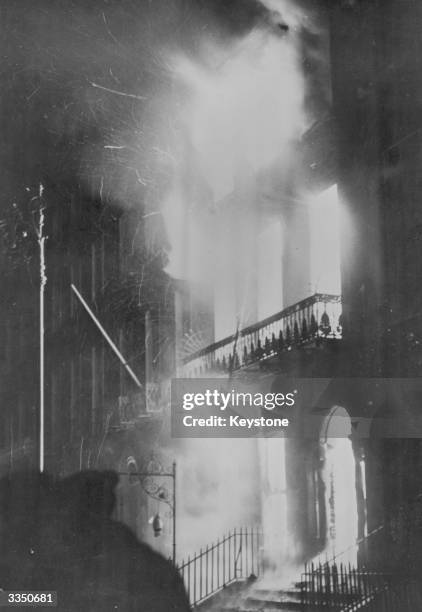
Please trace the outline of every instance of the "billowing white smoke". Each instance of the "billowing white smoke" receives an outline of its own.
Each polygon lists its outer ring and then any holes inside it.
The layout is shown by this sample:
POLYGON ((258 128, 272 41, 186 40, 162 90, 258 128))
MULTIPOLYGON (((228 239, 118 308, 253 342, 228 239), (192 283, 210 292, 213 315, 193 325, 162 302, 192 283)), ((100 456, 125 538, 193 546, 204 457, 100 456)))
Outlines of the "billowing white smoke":
MULTIPOLYGON (((304 81, 300 65, 300 27, 298 15, 289 10, 286 2, 272 3, 266 18, 245 36, 228 41, 209 37, 205 39, 196 57, 181 55, 171 57, 175 79, 184 92, 184 104, 179 112, 181 141, 180 152, 184 162, 177 165, 172 188, 163 207, 172 248, 169 272, 180 278, 199 280, 205 276, 212 282, 215 277, 220 277, 221 264, 216 256, 216 245, 224 244, 224 228, 217 217, 226 206, 229 196, 241 193, 245 209, 259 213, 259 194, 253 193, 259 173, 269 167, 285 168, 288 164, 292 144, 305 128, 304 99, 304 81)), ((241 240, 231 235, 231 251, 224 253, 224 266, 231 266, 242 254, 239 250, 239 242, 249 241, 245 231, 241 240)), ((242 223, 255 231, 257 219, 243 217, 242 223)))
POLYGON ((295 50, 287 37, 272 34, 266 29, 252 31, 244 40, 234 43, 230 49, 218 50, 207 44, 207 56, 213 58, 212 65, 204 66, 196 65, 186 58, 179 59, 177 70, 192 91, 192 98, 186 109, 184 119, 193 149, 196 153, 198 170, 211 188, 216 202, 233 190, 236 175, 246 167, 256 173, 287 152, 286 147, 302 128, 302 80, 296 65, 295 50))
MULTIPOLYGON (((215 320, 215 329, 227 330, 220 337, 235 331, 236 320, 241 325, 253 319, 251 295, 256 297, 257 262, 256 245, 258 232, 269 226, 261 207, 260 175, 270 167, 279 175, 286 173, 295 143, 305 129, 304 82, 300 61, 300 27, 298 15, 292 13, 285 2, 272 3, 265 19, 246 35, 228 42, 219 38, 205 37, 196 57, 179 54, 171 58, 177 91, 183 91, 181 107, 175 110, 179 120, 179 144, 175 160, 173 182, 163 207, 171 247, 169 273, 184 280, 208 283, 214 294, 214 311, 221 320, 215 320)), ((251 456, 258 463, 256 449, 251 450, 252 441, 209 441, 205 444, 187 440, 179 461, 183 475, 185 501, 179 517, 180 550, 191 551, 242 522, 250 524, 256 514, 254 506, 260 493, 257 473, 250 469, 251 456), (242 466, 241 477, 227 469, 228 465, 242 466), (207 523, 207 534, 202 531, 207 523), (185 484, 191 478, 191 486, 185 484)), ((278 497, 275 502, 273 515, 278 507, 278 497)))
POLYGON ((234 528, 257 526, 259 519, 259 495, 258 462, 255 439, 187 439, 177 457, 181 490, 178 508, 178 545, 180 558, 199 551, 200 548, 215 542, 234 528))

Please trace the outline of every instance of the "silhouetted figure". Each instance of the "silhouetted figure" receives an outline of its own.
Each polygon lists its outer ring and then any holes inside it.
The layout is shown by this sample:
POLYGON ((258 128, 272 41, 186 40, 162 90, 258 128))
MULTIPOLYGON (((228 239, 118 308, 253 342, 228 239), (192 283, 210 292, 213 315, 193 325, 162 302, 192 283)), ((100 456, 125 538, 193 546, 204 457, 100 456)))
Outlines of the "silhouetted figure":
POLYGON ((1 513, 0 534, 0 587, 6 590, 51 590, 58 592, 58 610, 73 612, 189 612, 189 604, 182 580, 173 565, 145 544, 140 542, 127 527, 111 518, 115 500, 114 489, 118 480, 116 473, 88 471, 76 474, 61 481, 55 481, 48 476, 36 474, 22 474, 0 480, 0 509, 1 513))

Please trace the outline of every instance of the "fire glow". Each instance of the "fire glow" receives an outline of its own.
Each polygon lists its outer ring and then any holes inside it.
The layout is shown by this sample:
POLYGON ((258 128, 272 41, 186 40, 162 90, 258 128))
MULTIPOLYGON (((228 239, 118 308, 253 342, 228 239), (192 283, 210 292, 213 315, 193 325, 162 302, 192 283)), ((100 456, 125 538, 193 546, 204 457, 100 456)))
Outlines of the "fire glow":
MULTIPOLYGON (((223 266, 216 253, 216 246, 223 243, 228 224, 218 220, 227 210, 227 197, 236 192, 246 192, 246 199, 251 198, 250 207, 258 214, 259 198, 253 194, 260 172, 272 166, 279 168, 287 167, 292 144, 303 133, 306 123, 303 107, 304 95, 304 81, 299 62, 299 38, 294 28, 283 31, 267 19, 263 21, 242 38, 233 38, 228 42, 209 37, 203 41, 196 57, 179 54, 171 58, 175 81, 184 92, 182 108, 179 112, 180 122, 180 145, 185 162, 176 165, 172 186, 168 193, 163 209, 171 246, 169 273, 179 278, 199 281, 206 276, 214 282, 223 266)), ((245 237, 245 223, 256 228, 254 220, 244 218, 239 235, 231 234, 229 252, 224 255, 225 265, 233 266, 236 259, 235 254, 245 237)))
MULTIPOLYGON (((271 306, 256 302, 255 278, 268 278, 268 258, 262 245, 256 254, 259 231, 264 235, 273 219, 268 219, 261 200, 261 175, 270 169, 276 174, 287 178, 295 145, 307 127, 307 119, 304 109, 305 87, 301 64, 300 15, 292 11, 287 1, 262 2, 268 11, 248 33, 226 40, 217 34, 204 36, 195 56, 174 52, 167 62, 172 66, 175 89, 183 92, 179 108, 175 109, 179 123, 178 150, 172 183, 162 207, 171 248, 168 272, 174 277, 196 283, 206 283, 213 293, 215 340, 230 334, 261 314, 281 308, 281 279, 279 267, 274 266, 274 279, 259 282, 260 290, 276 284, 279 290, 272 290, 271 306)), ((255 504, 262 506, 264 530, 271 535, 266 541, 267 571, 277 572, 291 563, 294 548, 287 526, 285 448, 283 440, 267 440, 257 449, 254 441, 230 441, 230 455, 237 451, 239 465, 247 465, 251 457, 260 458, 261 472, 252 478, 250 470, 240 488, 238 478, 227 472, 227 456, 222 453, 224 441, 209 441, 209 447, 189 439, 185 444, 181 459, 188 471, 189 457, 195 456, 194 463, 204 489, 212 489, 213 479, 203 466, 213 465, 214 475, 224 474, 213 494, 207 517, 209 536, 220 535, 223 524, 229 526, 228 510, 235 515, 236 523, 245 512, 244 498, 253 499, 255 504), (259 480, 266 491, 259 504, 259 480)), ((205 509, 194 509, 198 520, 198 531, 192 525, 192 515, 186 507, 181 522, 190 514, 190 539, 180 544, 186 551, 202 537, 205 509)), ((267 253, 277 253, 281 264, 281 227, 270 235, 276 247, 267 253)), ((259 299, 269 301, 269 295, 262 295, 259 299)), ((189 532, 181 528, 182 535, 189 532)))
POLYGON ((286 152, 287 145, 299 133, 302 126, 302 78, 296 66, 296 56, 294 47, 286 36, 277 36, 266 30, 253 30, 244 40, 237 42, 229 49, 212 49, 209 44, 205 46, 208 65, 197 64, 186 58, 180 58, 177 63, 176 71, 191 91, 192 98, 183 117, 193 148, 196 153, 199 171, 212 189, 215 200, 219 200, 232 191, 236 174, 245 167, 256 172, 266 167, 286 152))

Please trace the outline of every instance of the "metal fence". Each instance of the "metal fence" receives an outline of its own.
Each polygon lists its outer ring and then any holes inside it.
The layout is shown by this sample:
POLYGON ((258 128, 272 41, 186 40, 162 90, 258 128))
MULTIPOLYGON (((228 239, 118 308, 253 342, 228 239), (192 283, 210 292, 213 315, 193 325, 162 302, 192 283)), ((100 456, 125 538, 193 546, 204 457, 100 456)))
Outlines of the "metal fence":
POLYGON ((371 557, 370 567, 381 571, 387 569, 380 562, 376 560, 376 556, 375 551, 380 551, 379 556, 383 555, 384 548, 383 539, 387 530, 384 525, 380 525, 365 536, 359 539, 353 544, 329 557, 327 552, 322 552, 313 559, 314 566, 323 565, 337 565, 338 568, 342 564, 347 567, 350 562, 352 566, 351 558, 357 561, 358 566, 362 565, 368 567, 368 558, 371 557))
POLYGON ((256 528, 241 528, 234 530, 212 544, 200 550, 200 552, 178 564, 178 569, 185 583, 191 605, 194 606, 234 582, 246 579, 253 575, 257 576, 261 573, 262 561, 261 549, 262 545, 262 532, 256 528))
POLYGON ((311 563, 306 568, 301 578, 301 604, 303 612, 322 608, 340 612, 415 612, 422 609, 421 589, 412 577, 372 571, 341 564, 317 564, 311 563))
POLYGON ((422 609, 422 599, 420 586, 417 580, 406 577, 394 578, 392 577, 391 581, 381 590, 373 594, 373 596, 363 600, 358 604, 354 606, 345 608, 342 612, 415 612, 422 609))

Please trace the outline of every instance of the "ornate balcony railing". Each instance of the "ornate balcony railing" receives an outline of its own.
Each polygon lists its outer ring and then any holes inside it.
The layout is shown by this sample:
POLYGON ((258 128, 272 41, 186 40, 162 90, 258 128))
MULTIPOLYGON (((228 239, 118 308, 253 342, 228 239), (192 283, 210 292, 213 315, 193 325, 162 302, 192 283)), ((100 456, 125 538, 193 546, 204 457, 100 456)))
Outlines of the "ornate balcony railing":
POLYGON ((279 355, 295 346, 301 346, 323 339, 340 339, 342 335, 342 319, 341 296, 328 294, 315 294, 257 323, 244 328, 236 333, 196 352, 183 360, 183 365, 179 374, 185 377, 199 377, 213 373, 217 375, 230 373, 241 368, 246 367, 279 355))

